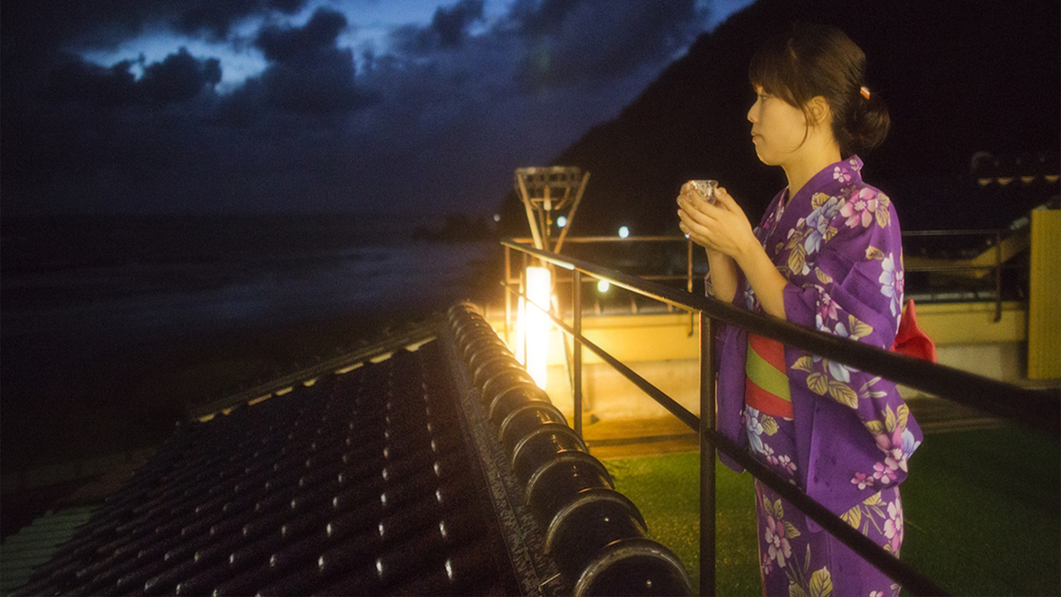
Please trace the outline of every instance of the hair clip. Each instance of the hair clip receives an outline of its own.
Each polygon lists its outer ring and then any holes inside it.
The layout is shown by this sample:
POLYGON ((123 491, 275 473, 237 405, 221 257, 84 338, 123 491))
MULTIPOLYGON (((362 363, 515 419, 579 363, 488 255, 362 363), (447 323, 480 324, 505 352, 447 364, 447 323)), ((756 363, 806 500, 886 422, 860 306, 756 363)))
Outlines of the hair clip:
POLYGON ((865 86, 861 86, 860 88, 860 92, 863 97, 867 100, 869 100, 871 95, 870 90, 865 86))

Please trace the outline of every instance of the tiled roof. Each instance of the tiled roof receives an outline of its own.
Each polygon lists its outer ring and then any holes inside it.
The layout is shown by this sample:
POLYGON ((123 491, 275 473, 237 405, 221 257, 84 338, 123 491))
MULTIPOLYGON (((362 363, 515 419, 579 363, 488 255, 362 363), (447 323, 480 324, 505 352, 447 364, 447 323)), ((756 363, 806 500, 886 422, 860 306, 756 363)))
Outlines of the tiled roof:
POLYGON ((32 521, 32 523, 5 539, 0 547, 0 595, 7 595, 10 591, 25 584, 29 579, 33 568, 49 560, 55 552, 57 546, 71 537, 77 528, 85 523, 91 516, 93 508, 88 506, 79 506, 48 512, 32 521))
POLYGON ((458 305, 437 338, 414 349, 397 350, 387 360, 369 359, 361 367, 320 375, 264 400, 252 400, 182 425, 146 467, 95 511, 92 517, 17 594, 433 594, 613 594, 619 592, 676 594, 690 591, 684 568, 668 550, 644 537, 645 524, 635 506, 613 489, 608 472, 587 451, 543 393, 526 385, 516 372, 501 367, 496 333, 487 355, 471 350, 472 343, 485 349, 485 324, 469 305, 458 305), (500 387, 507 399, 487 401, 500 387), (484 379, 488 359, 495 375, 484 379))

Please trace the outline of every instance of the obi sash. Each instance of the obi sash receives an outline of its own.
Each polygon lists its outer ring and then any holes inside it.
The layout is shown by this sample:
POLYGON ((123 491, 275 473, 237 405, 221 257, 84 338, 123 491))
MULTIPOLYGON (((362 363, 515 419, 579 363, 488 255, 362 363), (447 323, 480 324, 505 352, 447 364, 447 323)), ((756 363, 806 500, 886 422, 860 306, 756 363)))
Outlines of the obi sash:
POLYGON ((792 419, 793 410, 785 361, 784 346, 779 342, 757 335, 748 333, 745 396, 746 404, 765 414, 792 419))

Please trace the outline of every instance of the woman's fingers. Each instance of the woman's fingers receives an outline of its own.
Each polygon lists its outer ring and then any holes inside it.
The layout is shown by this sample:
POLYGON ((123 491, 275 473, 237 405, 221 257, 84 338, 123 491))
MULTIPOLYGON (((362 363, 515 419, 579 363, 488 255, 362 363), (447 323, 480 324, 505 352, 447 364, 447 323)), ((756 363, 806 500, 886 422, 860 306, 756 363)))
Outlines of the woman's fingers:
POLYGON ((700 229, 710 225, 710 217, 702 211, 702 206, 696 205, 687 199, 680 203, 680 207, 678 211, 679 216, 689 227, 697 229, 697 232, 703 233, 700 229))
POLYGON ((743 211, 732 196, 728 192, 725 188, 719 187, 716 191, 716 204, 730 212, 737 214, 744 215, 743 211))
POLYGON ((710 239, 704 236, 688 225, 683 221, 679 222, 680 230, 691 240, 698 245, 706 247, 711 247, 710 239))
POLYGON ((717 187, 715 194, 716 203, 731 211, 736 204, 736 202, 724 187, 717 187))
MULTIPOLYGON (((687 235, 695 243, 705 247, 714 248, 716 243, 712 241, 709 223, 698 221, 695 210, 689 211, 685 209, 681 209, 678 213, 680 219, 679 226, 682 232, 687 235)), ((700 213, 699 217, 704 217, 700 213)))
POLYGON ((698 193, 691 181, 683 185, 677 200, 679 206, 678 215, 680 219, 679 227, 693 242, 707 248, 729 254, 726 249, 732 245, 734 228, 739 228, 740 220, 746 219, 743 212, 726 190, 721 187, 715 189, 714 202, 708 202, 698 193))

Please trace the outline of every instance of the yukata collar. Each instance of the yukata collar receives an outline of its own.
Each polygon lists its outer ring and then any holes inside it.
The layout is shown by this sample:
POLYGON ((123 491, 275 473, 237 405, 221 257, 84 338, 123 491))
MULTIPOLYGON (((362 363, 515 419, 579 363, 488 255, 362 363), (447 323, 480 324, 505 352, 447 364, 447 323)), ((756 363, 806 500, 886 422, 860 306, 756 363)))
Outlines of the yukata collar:
POLYGON ((864 162, 857 155, 831 164, 821 170, 796 193, 789 201, 785 201, 788 191, 787 187, 778 193, 772 204, 772 222, 762 238, 763 245, 773 259, 776 255, 772 240, 780 231, 794 228, 798 221, 813 211, 812 200, 813 196, 819 193, 835 196, 841 195, 843 190, 862 183, 860 172, 864 162))
POLYGON ((863 166, 863 162, 856 154, 848 158, 829 165, 821 170, 796 193, 788 202, 789 206, 802 202, 809 202, 811 197, 815 194, 824 192, 834 196, 842 189, 861 182, 860 172, 863 166))

